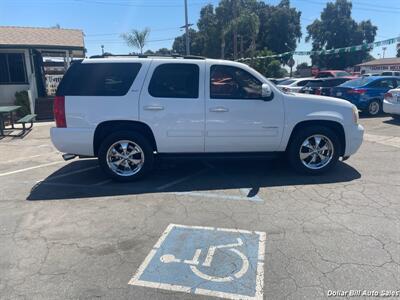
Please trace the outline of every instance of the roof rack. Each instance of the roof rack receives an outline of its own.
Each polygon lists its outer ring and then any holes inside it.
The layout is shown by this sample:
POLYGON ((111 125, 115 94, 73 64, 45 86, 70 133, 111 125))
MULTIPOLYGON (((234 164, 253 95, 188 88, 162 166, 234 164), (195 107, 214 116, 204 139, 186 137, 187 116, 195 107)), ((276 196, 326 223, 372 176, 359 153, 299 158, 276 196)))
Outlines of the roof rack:
POLYGON ((90 56, 90 59, 94 58, 98 58, 117 57, 128 57, 147 58, 155 58, 159 57, 164 58, 173 58, 192 59, 206 60, 206 57, 191 55, 184 55, 176 54, 166 55, 146 54, 112 54, 104 53, 106 54, 90 56))

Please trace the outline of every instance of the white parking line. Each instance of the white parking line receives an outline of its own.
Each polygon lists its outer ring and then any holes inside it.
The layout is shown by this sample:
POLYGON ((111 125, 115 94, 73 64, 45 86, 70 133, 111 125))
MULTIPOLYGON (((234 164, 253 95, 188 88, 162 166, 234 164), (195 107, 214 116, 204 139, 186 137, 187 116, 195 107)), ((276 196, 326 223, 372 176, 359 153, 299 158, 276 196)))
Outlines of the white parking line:
POLYGON ((66 163, 63 161, 56 161, 58 162, 53 162, 36 166, 26 168, 13 171, 4 173, 1 173, 0 176, 1 177, 10 175, 24 172, 29 171, 31 170, 40 168, 54 165, 59 164, 66 163))
POLYGON ((387 146, 391 146, 395 147, 400 148, 400 137, 390 136, 385 136, 368 134, 364 134, 364 138, 365 140, 370 142, 382 144, 387 146))
POLYGON ((7 160, 3 163, 12 163, 26 160, 30 160, 30 159, 42 156, 45 156, 41 154, 37 154, 39 155, 35 155, 21 158, 17 159, 9 160, 7 160))
POLYGON ((112 179, 106 179, 108 180, 101 181, 97 183, 90 185, 93 186, 100 186, 104 185, 108 183, 111 183, 112 181, 112 179))
POLYGON ((207 198, 214 198, 226 200, 246 201, 259 202, 263 202, 263 199, 259 198, 258 196, 252 197, 242 197, 238 196, 222 195, 213 193, 205 192, 176 192, 175 195, 182 196, 189 196, 207 198))

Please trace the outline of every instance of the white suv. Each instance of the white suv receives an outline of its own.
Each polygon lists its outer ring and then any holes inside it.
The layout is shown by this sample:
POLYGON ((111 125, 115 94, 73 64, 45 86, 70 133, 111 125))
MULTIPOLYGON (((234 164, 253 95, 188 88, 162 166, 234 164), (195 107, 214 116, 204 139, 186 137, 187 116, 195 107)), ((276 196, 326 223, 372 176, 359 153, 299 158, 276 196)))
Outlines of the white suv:
POLYGON ((258 72, 246 65, 237 62, 190 57, 114 57, 89 58, 72 65, 59 85, 54 105, 54 111, 57 128, 51 128, 52 141, 57 149, 66 154, 63 158, 71 158, 77 155, 98 157, 102 169, 115 180, 126 181, 138 178, 152 169, 155 156, 185 154, 231 156, 235 154, 248 154, 287 153, 286 157, 297 170, 313 174, 318 174, 333 167, 340 157, 347 158, 358 150, 363 140, 363 127, 358 124, 358 112, 355 106, 344 100, 326 97, 283 93, 258 72))

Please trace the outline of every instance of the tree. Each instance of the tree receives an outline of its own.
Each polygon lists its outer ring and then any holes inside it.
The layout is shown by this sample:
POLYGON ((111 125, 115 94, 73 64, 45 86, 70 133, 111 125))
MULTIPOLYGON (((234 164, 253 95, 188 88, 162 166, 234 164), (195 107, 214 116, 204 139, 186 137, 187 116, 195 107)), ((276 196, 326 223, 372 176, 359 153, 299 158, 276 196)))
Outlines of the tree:
POLYGON ((400 43, 398 44, 397 45, 397 53, 396 57, 400 57, 400 43))
MULTIPOLYGON (((247 61, 244 62, 255 69, 266 77, 280 78, 283 77, 287 76, 288 72, 283 68, 281 67, 281 63, 277 60, 274 58, 266 58, 262 59, 255 59, 247 61)), ((268 50, 257 51, 256 54, 258 56, 268 56, 273 54, 274 53, 268 50)))
MULTIPOLYGON (((254 56, 256 52, 265 49, 278 53, 294 50, 301 35, 300 17, 301 13, 294 8, 290 7, 290 0, 283 0, 276 6, 268 5, 259 0, 221 0, 218 5, 214 6, 211 3, 203 7, 200 12, 200 17, 197 24, 198 31, 191 31, 191 52, 200 55, 213 58, 222 58, 235 59, 239 57, 249 57, 254 56)), ((176 38, 174 44, 174 50, 182 52, 184 44, 184 35, 176 38)))
MULTIPOLYGON (((190 49, 191 55, 202 55, 203 44, 202 37, 199 33, 199 32, 193 29, 189 29, 190 43, 190 49)), ((173 52, 183 55, 187 54, 186 53, 186 33, 184 33, 184 34, 176 38, 175 39, 172 48, 173 52)))
POLYGON ((143 54, 143 50, 145 46, 147 43, 148 38, 150 34, 150 30, 149 28, 145 28, 145 29, 141 31, 134 29, 127 33, 122 34, 122 38, 124 39, 128 46, 138 49, 139 49, 141 54, 143 54))
MULTIPOLYGON (((321 14, 320 19, 317 19, 307 27, 308 34, 305 41, 312 41, 312 46, 313 50, 325 50, 369 43, 373 42, 376 35, 377 27, 372 24, 370 20, 364 21, 358 23, 351 17, 352 3, 347 0, 337 0, 333 3, 329 1, 321 14)), ((312 56, 313 65, 317 65, 321 68, 344 69, 347 67, 353 66, 360 63, 367 58, 370 50, 362 50, 362 51, 325 55, 316 55, 312 56)))
POLYGON ((296 46, 302 35, 300 19, 301 13, 294 8, 290 7, 290 0, 282 0, 277 6, 273 6, 262 4, 262 9, 259 10, 260 24, 260 28, 258 38, 261 48, 261 49, 266 48, 276 53, 282 53, 295 50, 296 46))

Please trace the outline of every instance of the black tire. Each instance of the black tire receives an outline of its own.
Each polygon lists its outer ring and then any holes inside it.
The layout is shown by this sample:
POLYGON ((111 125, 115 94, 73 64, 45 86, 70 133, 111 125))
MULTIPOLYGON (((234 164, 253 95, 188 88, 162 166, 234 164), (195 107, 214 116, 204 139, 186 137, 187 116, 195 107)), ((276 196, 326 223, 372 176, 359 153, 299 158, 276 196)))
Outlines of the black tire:
MULTIPOLYGON (((110 177, 114 180, 121 182, 128 182, 136 180, 142 177, 152 170, 154 162, 154 158, 153 149, 149 141, 144 136, 139 133, 126 131, 120 131, 122 132, 117 132, 106 137, 104 141, 101 144, 98 153, 98 158, 99 164, 102 170, 110 177), (115 172, 111 168, 108 164, 107 159, 107 154, 111 146, 118 142, 119 141, 127 140, 139 146, 142 151, 143 155, 143 163, 140 169, 136 173, 129 175, 124 176, 115 172)), ((138 154, 142 159, 142 154, 138 154)))
POLYGON ((316 175, 321 174, 328 171, 334 167, 338 162, 342 147, 338 134, 330 128, 323 126, 314 126, 312 127, 306 127, 296 131, 291 139, 290 143, 287 150, 287 156, 290 163, 296 172, 305 174, 316 175), (305 165, 302 161, 300 157, 300 150, 302 149, 302 145, 308 138, 314 135, 321 135, 327 137, 331 142, 333 146, 333 153, 331 158, 329 162, 324 166, 320 168, 316 169, 310 168, 305 165))
POLYGON ((376 99, 369 101, 368 107, 366 111, 368 115, 369 116, 373 117, 377 116, 382 113, 382 103, 380 100, 376 99))

